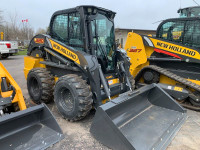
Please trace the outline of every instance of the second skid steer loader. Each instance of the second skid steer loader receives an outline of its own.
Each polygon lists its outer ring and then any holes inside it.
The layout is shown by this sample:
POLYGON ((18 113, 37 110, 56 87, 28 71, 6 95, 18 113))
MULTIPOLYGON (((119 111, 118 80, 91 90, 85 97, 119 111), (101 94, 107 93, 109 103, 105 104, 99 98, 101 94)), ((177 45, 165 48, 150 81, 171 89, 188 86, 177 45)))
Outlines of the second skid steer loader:
POLYGON ((54 99, 56 105, 63 118, 72 121, 77 121, 83 119, 90 111, 93 107, 97 110, 90 130, 94 137, 107 146, 116 149, 161 149, 166 147, 172 139, 175 133, 179 130, 185 119, 187 111, 180 106, 165 92, 156 85, 150 85, 134 91, 135 83, 129 72, 130 63, 125 51, 116 48, 115 42, 114 25, 114 21, 115 13, 109 10, 93 6, 79 6, 74 8, 58 11, 54 13, 50 22, 49 31, 47 35, 37 35, 32 39, 28 49, 28 55, 24 59, 25 66, 24 71, 30 96, 35 103, 48 102, 54 99))
POLYGON ((177 18, 164 20, 158 27, 156 37, 146 36, 130 32, 127 37, 125 48, 132 64, 130 68, 130 72, 135 78, 137 83, 143 83, 148 84, 157 83, 174 98, 185 107, 195 110, 200 110, 200 65, 200 50, 199 52, 200 44, 199 40, 200 36, 200 17, 189 17, 187 18, 177 18))
POLYGON ((0 150, 30 150, 35 149, 39 150, 44 149, 54 144, 64 138, 63 134, 60 128, 55 119, 45 104, 40 105, 27 108, 29 104, 25 101, 20 88, 4 66, 0 62, 0 150))

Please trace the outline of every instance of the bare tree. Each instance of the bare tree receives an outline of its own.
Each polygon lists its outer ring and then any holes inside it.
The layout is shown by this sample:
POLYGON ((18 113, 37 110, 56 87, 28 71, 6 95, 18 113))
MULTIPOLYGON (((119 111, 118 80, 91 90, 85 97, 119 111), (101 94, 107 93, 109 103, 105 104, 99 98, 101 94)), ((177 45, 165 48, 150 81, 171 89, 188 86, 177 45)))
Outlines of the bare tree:
POLYGON ((9 15, 9 19, 8 20, 4 20, 3 17, 3 13, 0 9, 0 32, 4 32, 4 40, 16 40, 20 42, 20 43, 26 40, 30 40, 34 35, 34 31, 29 22, 21 22, 19 16, 18 18, 18 14, 16 12, 12 14, 9 15))
POLYGON ((20 41, 29 40, 34 36, 34 31, 30 24, 27 22, 21 22, 19 16, 18 18, 18 14, 15 12, 14 14, 10 14, 8 22, 5 27, 6 33, 7 37, 6 35, 7 40, 16 40, 20 41))
POLYGON ((36 31, 36 35, 39 34, 46 34, 47 30, 47 29, 40 28, 36 31))
POLYGON ((9 25, 8 23, 9 29, 9 33, 6 34, 10 34, 9 35, 12 39, 13 40, 17 40, 20 32, 19 29, 20 31, 20 27, 18 22, 19 18, 18 20, 18 15, 15 11, 15 13, 9 15, 9 25))
POLYGON ((34 31, 30 24, 27 22, 23 23, 21 24, 23 24, 21 29, 21 33, 24 39, 30 40, 34 35, 34 31))
POLYGON ((2 26, 4 21, 3 16, 3 11, 0 10, 0 26, 2 26))

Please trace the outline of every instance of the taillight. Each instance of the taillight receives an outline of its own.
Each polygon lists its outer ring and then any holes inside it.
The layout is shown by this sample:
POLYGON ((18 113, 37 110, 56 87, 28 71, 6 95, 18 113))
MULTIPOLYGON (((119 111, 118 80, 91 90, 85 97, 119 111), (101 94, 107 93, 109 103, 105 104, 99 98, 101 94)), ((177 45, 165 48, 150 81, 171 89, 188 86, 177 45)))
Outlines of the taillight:
POLYGON ((7 48, 11 48, 11 44, 10 43, 6 43, 7 48))

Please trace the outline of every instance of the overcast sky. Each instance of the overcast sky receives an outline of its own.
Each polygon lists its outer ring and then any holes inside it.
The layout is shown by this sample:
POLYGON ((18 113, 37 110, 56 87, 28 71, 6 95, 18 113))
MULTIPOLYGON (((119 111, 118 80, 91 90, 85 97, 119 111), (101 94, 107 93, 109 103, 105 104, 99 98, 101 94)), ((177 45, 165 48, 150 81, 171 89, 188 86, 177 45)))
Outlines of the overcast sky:
MULTIPOLYGON (((5 20, 9 20, 9 16, 17 12, 19 23, 23 19, 28 19, 31 26, 36 30, 39 28, 46 28, 49 24, 51 16, 55 11, 74 7, 80 5, 94 5, 115 11, 117 14, 115 18, 115 27, 125 28, 144 29, 156 29, 159 23, 153 23, 161 20, 169 18, 178 17, 177 11, 181 6, 182 8, 190 6, 195 6, 196 4, 191 0, 1 0, 0 5, 0 10, 4 11, 4 16, 5 20)), ((196 2, 200 3, 200 0, 196 0, 196 2)))

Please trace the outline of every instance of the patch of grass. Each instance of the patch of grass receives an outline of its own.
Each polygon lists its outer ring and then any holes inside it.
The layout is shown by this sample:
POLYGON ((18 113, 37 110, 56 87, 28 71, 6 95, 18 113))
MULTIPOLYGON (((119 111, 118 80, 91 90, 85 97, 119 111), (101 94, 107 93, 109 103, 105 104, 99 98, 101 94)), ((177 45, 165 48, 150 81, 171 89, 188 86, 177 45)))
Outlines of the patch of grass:
POLYGON ((14 55, 27 55, 27 49, 22 49, 16 54, 14 55))

